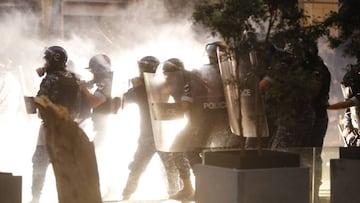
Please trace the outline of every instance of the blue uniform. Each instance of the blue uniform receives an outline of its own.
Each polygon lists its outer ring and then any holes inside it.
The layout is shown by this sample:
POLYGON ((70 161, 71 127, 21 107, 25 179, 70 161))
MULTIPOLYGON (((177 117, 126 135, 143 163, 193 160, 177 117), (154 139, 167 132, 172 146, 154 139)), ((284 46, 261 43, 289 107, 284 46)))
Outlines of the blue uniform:
MULTIPOLYGON (((77 79, 73 73, 63 70, 48 72, 41 82, 39 92, 38 90, 37 96, 47 96, 53 104, 61 105, 65 107, 69 110, 70 115, 74 118, 78 112, 79 106, 79 99, 80 91, 79 87, 77 83, 77 79)), ((45 141, 46 133, 46 126, 42 123, 39 130, 39 134, 37 146, 34 154, 32 159, 33 165, 33 178, 32 187, 33 203, 39 200, 44 183, 47 169, 50 163, 45 141)))

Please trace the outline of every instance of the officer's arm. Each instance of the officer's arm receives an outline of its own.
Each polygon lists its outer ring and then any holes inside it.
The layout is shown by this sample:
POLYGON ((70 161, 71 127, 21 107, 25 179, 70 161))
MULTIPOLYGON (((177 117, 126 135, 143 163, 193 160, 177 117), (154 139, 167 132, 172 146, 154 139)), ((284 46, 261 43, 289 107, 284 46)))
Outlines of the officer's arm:
POLYGON ((327 109, 332 110, 336 110, 349 108, 353 106, 355 106, 355 105, 354 101, 350 100, 346 100, 346 101, 339 102, 334 104, 330 104, 327 108, 327 109))
POLYGON ((184 112, 186 112, 190 111, 191 106, 193 102, 192 92, 190 82, 189 80, 184 86, 184 91, 182 96, 181 97, 181 106, 184 112))
POLYGON ((80 81, 80 86, 81 90, 84 94, 88 102, 92 108, 96 108, 97 107, 106 101, 106 99, 105 95, 101 94, 100 94, 96 92, 93 94, 91 93, 87 87, 87 85, 85 81, 80 81))

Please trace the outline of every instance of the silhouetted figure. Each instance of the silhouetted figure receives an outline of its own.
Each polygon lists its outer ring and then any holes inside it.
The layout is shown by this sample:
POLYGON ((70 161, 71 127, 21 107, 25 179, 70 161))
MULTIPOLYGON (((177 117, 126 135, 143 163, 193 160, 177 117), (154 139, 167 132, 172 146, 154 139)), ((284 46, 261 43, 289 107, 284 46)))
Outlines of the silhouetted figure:
POLYGON ((82 99, 87 100, 82 104, 86 104, 90 107, 88 113, 92 120, 93 124, 93 129, 95 134, 93 140, 94 144, 97 149, 102 147, 105 138, 108 132, 108 116, 113 112, 112 103, 112 99, 111 95, 113 74, 111 70, 111 60, 107 55, 103 54, 99 54, 92 57, 89 61, 89 67, 87 68, 93 75, 93 79, 87 82, 83 81, 80 81, 80 85, 83 96, 82 99), (96 88, 93 93, 89 90, 95 87, 96 88))
POLYGON ((152 127, 149 107, 148 102, 148 97, 145 86, 144 79, 144 73, 155 73, 160 61, 153 56, 144 56, 138 63, 139 73, 139 77, 132 79, 133 87, 124 94, 124 103, 135 103, 138 105, 140 113, 140 134, 138 140, 138 145, 132 161, 129 165, 130 172, 128 176, 127 182, 123 191, 123 200, 128 200, 137 188, 139 180, 151 160, 156 153, 159 155, 166 172, 168 183, 168 193, 171 194, 177 192, 179 185, 177 175, 178 174, 173 161, 170 156, 170 153, 166 152, 156 151, 154 136, 152 127))
MULTIPOLYGON (((194 169, 194 166, 202 162, 201 154, 204 149, 213 147, 218 148, 230 148, 239 147, 240 142, 240 138, 232 133, 230 129, 225 98, 224 94, 223 83, 221 79, 216 50, 218 47, 225 48, 225 44, 221 42, 214 42, 206 45, 206 49, 210 64, 206 64, 200 68, 189 72, 184 71, 185 83, 181 100, 185 113, 190 117, 187 125, 180 133, 187 135, 187 140, 180 140, 186 144, 186 148, 184 153, 175 153, 174 158, 184 185, 183 189, 176 194, 169 198, 180 200, 192 200, 194 197, 194 191, 191 185, 190 178, 190 169, 194 169)), ((196 177, 196 171, 193 171, 196 177)))
MULTIPOLYGON (((51 46, 46 49, 44 55, 45 62, 44 67, 37 69, 39 76, 46 75, 41 82, 39 92, 38 90, 37 96, 47 96, 53 103, 67 108, 72 118, 75 118, 78 112, 80 91, 76 76, 72 73, 66 70, 67 55, 66 50, 59 46, 51 46)), ((47 127, 42 123, 39 130, 39 135, 36 149, 32 159, 33 163, 32 195, 32 203, 38 203, 40 198, 42 189, 44 185, 46 173, 48 167, 50 163, 45 139, 47 127)))

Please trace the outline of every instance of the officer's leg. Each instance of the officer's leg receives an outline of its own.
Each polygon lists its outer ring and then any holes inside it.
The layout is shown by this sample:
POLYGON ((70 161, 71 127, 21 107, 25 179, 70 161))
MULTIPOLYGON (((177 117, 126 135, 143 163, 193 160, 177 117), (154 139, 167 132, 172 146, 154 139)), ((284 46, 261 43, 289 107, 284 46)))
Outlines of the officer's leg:
POLYGON ((179 191, 179 174, 175 164, 175 160, 174 160, 171 152, 158 152, 159 155, 165 169, 166 174, 167 178, 168 186, 168 194, 173 194, 179 191))
POLYGON ((32 194, 33 198, 32 203, 36 203, 39 201, 42 189, 44 185, 46 174, 47 169, 49 165, 50 164, 47 150, 45 145, 40 145, 38 146, 37 146, 34 154, 32 160, 33 164, 32 185, 32 194))
POLYGON ((155 150, 154 142, 152 136, 148 136, 140 135, 137 151, 135 152, 133 160, 130 164, 129 167, 130 172, 128 177, 127 182, 122 194, 123 195, 123 199, 126 200, 130 198, 131 194, 132 194, 136 191, 140 177, 145 170, 147 166, 151 160, 156 151, 155 150))
POLYGON ((195 192, 192 185, 191 178, 191 167, 189 162, 184 152, 177 152, 176 153, 172 153, 173 155, 174 160, 179 173, 180 178, 182 181, 183 188, 176 194, 170 196, 170 199, 183 200, 193 200, 195 192))

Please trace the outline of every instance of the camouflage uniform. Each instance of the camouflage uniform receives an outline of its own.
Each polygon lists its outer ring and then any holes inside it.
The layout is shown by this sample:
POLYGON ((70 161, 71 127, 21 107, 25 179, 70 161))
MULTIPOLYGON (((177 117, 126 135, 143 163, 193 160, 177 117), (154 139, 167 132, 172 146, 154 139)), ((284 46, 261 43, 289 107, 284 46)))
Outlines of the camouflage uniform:
POLYGON ((209 64, 198 70, 193 71, 188 78, 184 88, 184 94, 182 97, 182 102, 191 102, 189 121, 187 126, 182 133, 189 134, 192 136, 186 136, 191 139, 188 142, 192 149, 181 156, 177 154, 177 166, 181 169, 185 169, 185 170, 179 170, 179 173, 186 177, 189 173, 186 169, 189 168, 187 164, 191 164, 191 168, 202 161, 200 155, 203 149, 208 148, 225 148, 238 147, 240 143, 240 137, 232 134, 230 129, 227 112, 225 99, 223 89, 222 82, 217 64, 209 64), (185 161, 183 157, 184 155, 188 159, 185 161))
POLYGON ((138 146, 133 158, 133 160, 129 165, 129 169, 130 171, 127 182, 122 194, 125 197, 130 197, 131 194, 135 192, 139 181, 140 177, 156 152, 159 156, 164 166, 167 177, 168 185, 168 193, 171 194, 178 191, 179 186, 178 183, 177 171, 170 153, 166 152, 161 152, 156 150, 154 137, 151 123, 150 114, 147 95, 144 83, 142 81, 142 84, 138 86, 131 88, 124 96, 124 103, 135 103, 139 106, 140 116, 140 134, 138 140, 138 146))

